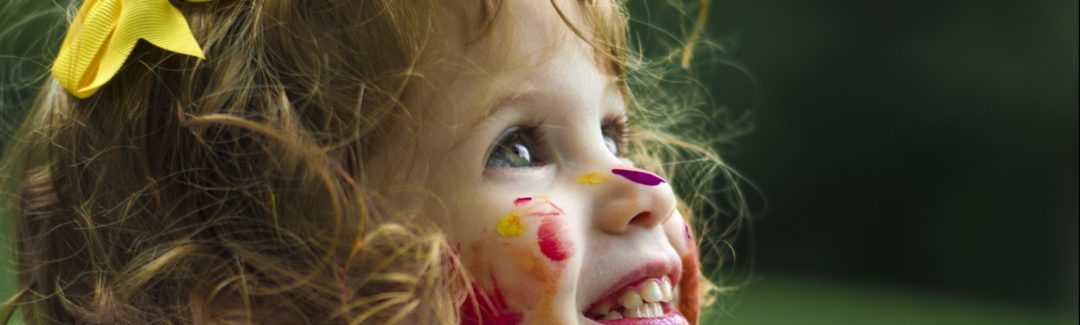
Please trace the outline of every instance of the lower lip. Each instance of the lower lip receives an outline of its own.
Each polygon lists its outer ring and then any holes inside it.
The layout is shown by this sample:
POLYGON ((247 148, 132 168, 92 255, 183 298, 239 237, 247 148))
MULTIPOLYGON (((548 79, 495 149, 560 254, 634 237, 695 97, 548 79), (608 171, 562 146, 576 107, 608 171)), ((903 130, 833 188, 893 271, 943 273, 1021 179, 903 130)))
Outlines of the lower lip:
POLYGON ((687 320, 679 311, 672 309, 662 316, 661 317, 643 318, 624 319, 606 320, 592 320, 593 324, 612 325, 690 325, 687 320))

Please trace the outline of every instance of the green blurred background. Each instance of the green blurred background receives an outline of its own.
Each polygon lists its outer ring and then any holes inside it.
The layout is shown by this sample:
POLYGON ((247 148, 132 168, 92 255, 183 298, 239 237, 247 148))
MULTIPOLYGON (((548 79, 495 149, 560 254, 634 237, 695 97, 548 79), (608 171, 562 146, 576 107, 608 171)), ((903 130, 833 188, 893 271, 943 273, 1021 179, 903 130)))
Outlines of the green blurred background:
MULTIPOLYGON (((1078 1, 971 1, 713 0, 707 35, 721 46, 724 60, 705 59, 697 67, 714 106, 751 114, 754 130, 723 149, 727 159, 759 187, 764 199, 755 202, 753 230, 740 241, 740 263, 753 266, 737 292, 723 296, 709 323, 742 324, 1077 324, 1078 234, 1078 1)), ((649 29, 649 23, 682 32, 662 18, 666 2, 635 3, 631 10, 638 22, 635 32, 647 44, 674 42, 672 38, 649 29)))
MULTIPOLYGON (((716 43, 693 66, 711 97, 710 105, 739 114, 749 112, 754 130, 723 148, 727 159, 761 190, 754 201, 753 229, 740 236, 738 266, 738 290, 723 296, 705 320, 713 324, 1077 324, 1078 260, 1078 1, 960 1, 729 0, 712 2, 706 36, 716 43)), ((0 46, 3 117, 9 120, 20 115, 7 106, 28 94, 11 87, 48 65, 41 53, 50 53, 58 40, 30 28, 13 37, 10 29, 0 46)), ((676 46, 689 21, 673 14, 667 1, 631 2, 634 35, 651 48, 676 46)), ((0 6, 0 28, 6 28, 28 8, 0 6)), ((13 289, 9 270, 0 272, 0 292, 6 297, 13 289)), ((32 1, 30 6, 56 7, 52 1, 32 1)), ((10 251, 0 265, 10 270, 10 251)), ((26 26, 48 26, 48 18, 26 26)))

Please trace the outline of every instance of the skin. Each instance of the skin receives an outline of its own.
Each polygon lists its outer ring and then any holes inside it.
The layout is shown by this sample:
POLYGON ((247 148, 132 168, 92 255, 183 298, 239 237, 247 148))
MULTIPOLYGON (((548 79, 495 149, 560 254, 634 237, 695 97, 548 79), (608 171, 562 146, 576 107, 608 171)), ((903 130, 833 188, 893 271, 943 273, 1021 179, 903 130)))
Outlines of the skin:
MULTIPOLYGON (((420 109, 410 110, 408 127, 399 129, 370 160, 367 170, 381 171, 366 176, 372 185, 394 195, 390 199, 405 207, 417 207, 440 224, 456 247, 480 297, 462 308, 466 319, 479 316, 501 323, 575 324, 588 322, 582 312, 620 278, 649 262, 662 261, 685 268, 680 287, 683 314, 697 315, 697 308, 688 295, 696 295, 697 255, 685 231, 685 222, 675 208, 676 199, 668 182, 648 186, 611 173, 612 169, 635 169, 632 163, 611 153, 605 145, 600 124, 606 119, 625 115, 625 105, 613 75, 584 40, 574 34, 548 1, 512 1, 507 1, 489 31, 481 37, 472 29, 474 8, 447 7, 431 47, 417 71, 423 78, 411 91, 424 96, 409 96, 406 105, 420 109), (506 129, 520 125, 535 125, 542 131, 543 143, 532 150, 543 152, 544 164, 525 168, 484 168, 490 150, 506 129), (517 213, 524 232, 507 236, 496 230, 501 218, 517 213), (581 183, 575 180, 591 172, 611 176, 602 182, 581 183)), ((575 26, 584 26, 576 3, 556 2, 575 26)))

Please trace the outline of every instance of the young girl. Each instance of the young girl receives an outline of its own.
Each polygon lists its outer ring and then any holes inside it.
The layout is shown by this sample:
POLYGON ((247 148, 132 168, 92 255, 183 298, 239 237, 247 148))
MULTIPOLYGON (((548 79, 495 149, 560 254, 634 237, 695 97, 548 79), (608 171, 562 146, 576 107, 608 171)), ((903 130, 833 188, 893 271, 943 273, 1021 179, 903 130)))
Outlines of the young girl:
MULTIPOLYGON (((688 111, 644 104, 632 95, 629 77, 638 65, 627 52, 625 10, 611 1, 542 1, 216 0, 212 1, 84 0, 52 65, 52 77, 7 149, 5 172, 17 240, 19 291, 5 307, 33 324, 260 323, 695 324, 711 286, 701 274, 696 240, 689 227, 689 210, 673 193, 673 182, 686 178, 691 190, 700 190, 721 163, 712 152, 660 126, 688 111), (709 164, 677 175, 675 162, 702 156, 709 164)), ((695 201, 710 192, 687 193, 695 201)))

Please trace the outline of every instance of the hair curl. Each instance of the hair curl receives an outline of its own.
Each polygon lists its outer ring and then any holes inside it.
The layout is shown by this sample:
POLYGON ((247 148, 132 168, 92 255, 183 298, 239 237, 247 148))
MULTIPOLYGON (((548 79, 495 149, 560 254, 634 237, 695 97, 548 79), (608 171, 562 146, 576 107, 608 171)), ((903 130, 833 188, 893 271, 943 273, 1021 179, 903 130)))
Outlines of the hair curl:
MULTIPOLYGON (((36 324, 247 323, 392 323, 404 320, 457 324, 468 283, 440 230, 424 217, 391 210, 377 193, 362 184, 363 160, 409 108, 403 105, 439 5, 435 0, 404 1, 382 0, 246 0, 192 4, 176 1, 206 51, 207 61, 171 54, 140 42, 120 73, 93 97, 78 101, 49 78, 5 147, 3 203, 6 211, 15 218, 19 291, 4 307, 5 323, 17 307, 27 322, 36 324)), ((713 204, 712 179, 719 175, 734 179, 705 136, 690 137, 680 132, 698 116, 695 106, 673 99, 655 85, 661 74, 627 45, 625 8, 618 1, 581 1, 593 38, 589 43, 614 66, 628 99, 632 126, 630 155, 638 164, 675 180, 687 217, 713 204)), ((500 10, 498 1, 481 1, 478 29, 485 30, 500 10)), ((736 226, 742 213, 741 195, 734 194, 735 217, 729 222, 736 226)), ((4 99, 4 111, 10 112, 17 101, 4 99)))

